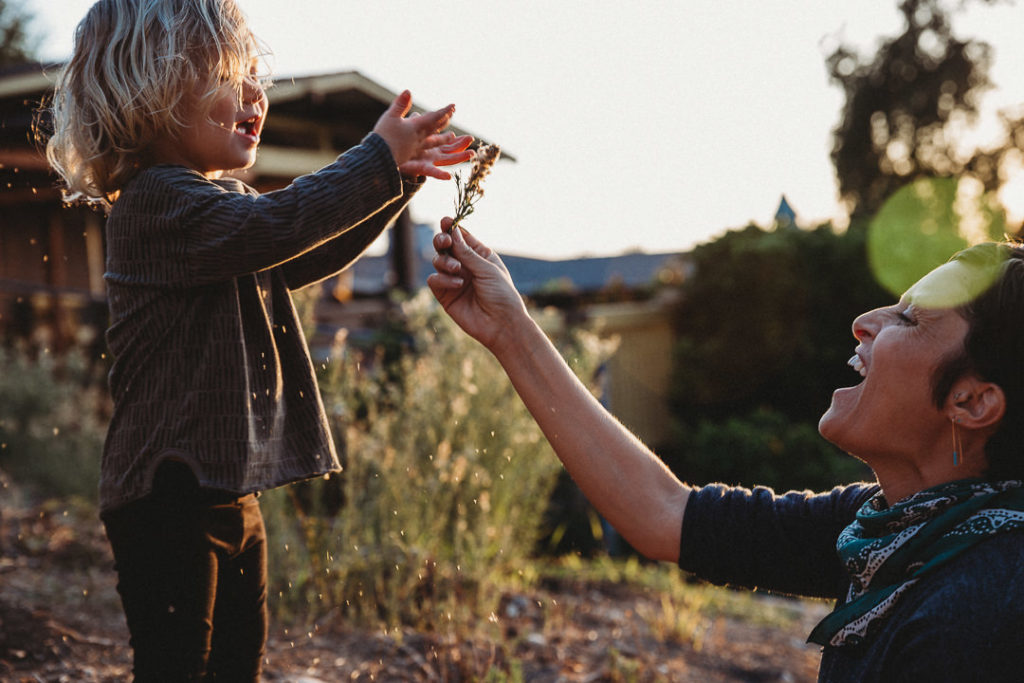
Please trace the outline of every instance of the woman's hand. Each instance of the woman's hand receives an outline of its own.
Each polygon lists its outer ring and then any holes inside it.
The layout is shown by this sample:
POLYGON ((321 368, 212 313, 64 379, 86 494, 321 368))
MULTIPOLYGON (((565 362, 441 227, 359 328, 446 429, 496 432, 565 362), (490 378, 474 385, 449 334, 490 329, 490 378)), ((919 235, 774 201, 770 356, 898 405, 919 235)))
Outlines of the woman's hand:
POLYGON ((432 261, 437 272, 428 277, 428 284, 436 298, 461 328, 494 353, 529 316, 522 299, 516 290, 507 269, 495 252, 460 227, 448 233, 453 219, 445 217, 441 222, 442 232, 434 237, 434 245, 438 253, 432 261))
POLYGON ((428 176, 444 180, 450 179, 451 175, 438 167, 463 163, 472 158, 472 152, 467 149, 474 139, 469 135, 457 136, 453 132, 441 133, 447 126, 454 112, 454 105, 420 115, 407 116, 411 107, 411 95, 407 89, 398 95, 372 129, 383 138, 388 145, 401 173, 409 177, 428 176))
MULTIPOLYGON (((690 490, 675 477, 663 462, 612 417, 575 375, 541 329, 532 321, 503 263, 494 252, 458 226, 450 233, 443 232, 434 238, 436 272, 428 278, 429 287, 451 317, 469 334, 481 342, 497 357, 516 390, 570 474, 586 496, 633 547, 651 559, 678 560, 683 516, 690 490)), ((446 217, 441 224, 446 231, 453 221, 446 217)))

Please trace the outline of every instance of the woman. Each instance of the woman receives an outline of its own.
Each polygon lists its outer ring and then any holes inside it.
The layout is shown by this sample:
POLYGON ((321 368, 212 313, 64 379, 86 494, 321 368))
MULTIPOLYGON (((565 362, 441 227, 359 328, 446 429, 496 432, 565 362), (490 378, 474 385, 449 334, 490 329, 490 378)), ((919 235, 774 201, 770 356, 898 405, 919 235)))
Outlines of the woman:
POLYGON ((676 561, 681 567, 711 581, 837 600, 837 608, 814 629, 809 640, 824 645, 819 681, 1024 680, 1024 441, 1024 363, 1024 249, 1009 245, 981 245, 964 251, 911 287, 897 304, 863 314, 852 323, 857 345, 850 364, 863 379, 857 386, 837 390, 818 427, 824 437, 873 467, 878 484, 853 484, 825 493, 791 492, 780 497, 764 487, 751 490, 714 485, 695 488, 681 482, 649 450, 607 413, 573 374, 529 315, 498 256, 467 232, 439 233, 430 287, 449 315, 496 356, 565 466, 591 502, 638 551, 653 559, 676 561))

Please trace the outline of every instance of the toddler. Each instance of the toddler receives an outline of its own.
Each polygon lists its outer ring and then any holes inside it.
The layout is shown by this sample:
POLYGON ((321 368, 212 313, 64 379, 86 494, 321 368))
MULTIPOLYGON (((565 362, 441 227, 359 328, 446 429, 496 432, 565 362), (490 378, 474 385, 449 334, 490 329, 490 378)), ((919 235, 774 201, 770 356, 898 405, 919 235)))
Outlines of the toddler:
POLYGON ((133 650, 135 681, 258 680, 266 636, 266 539, 256 494, 261 490, 340 470, 310 358, 290 292, 329 277, 353 262, 406 205, 424 177, 449 178, 440 167, 468 160, 471 138, 444 132, 455 107, 407 118, 412 96, 403 91, 362 142, 316 173, 297 178, 287 188, 263 194, 221 173, 253 165, 268 105, 258 71, 262 50, 234 0, 99 0, 77 28, 72 56, 60 75, 51 109, 53 128, 46 152, 70 196, 106 206, 106 279, 110 316, 107 341, 114 358, 109 380, 115 408, 104 450, 100 486, 101 515, 112 547, 133 650))

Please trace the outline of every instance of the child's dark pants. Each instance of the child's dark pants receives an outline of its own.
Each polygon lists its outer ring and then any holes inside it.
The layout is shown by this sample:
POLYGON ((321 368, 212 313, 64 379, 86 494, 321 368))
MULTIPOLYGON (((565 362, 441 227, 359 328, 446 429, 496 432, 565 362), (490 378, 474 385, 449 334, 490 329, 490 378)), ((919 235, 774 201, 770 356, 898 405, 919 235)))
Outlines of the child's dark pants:
POLYGON ((267 633, 266 587, 266 535, 257 497, 251 494, 240 498, 199 488, 190 470, 182 464, 172 463, 159 467, 152 495, 102 516, 114 555, 120 593, 134 650, 134 672, 137 683, 156 681, 258 681, 267 633))

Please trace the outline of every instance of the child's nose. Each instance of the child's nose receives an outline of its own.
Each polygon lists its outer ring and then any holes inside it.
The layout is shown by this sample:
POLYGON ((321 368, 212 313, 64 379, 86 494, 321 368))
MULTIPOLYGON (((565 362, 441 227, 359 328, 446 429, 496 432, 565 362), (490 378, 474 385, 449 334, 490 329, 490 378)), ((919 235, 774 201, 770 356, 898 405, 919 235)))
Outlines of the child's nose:
POLYGON ((256 103, 263 101, 265 98, 265 92, 263 86, 254 78, 250 77, 245 79, 243 95, 247 102, 256 103))

